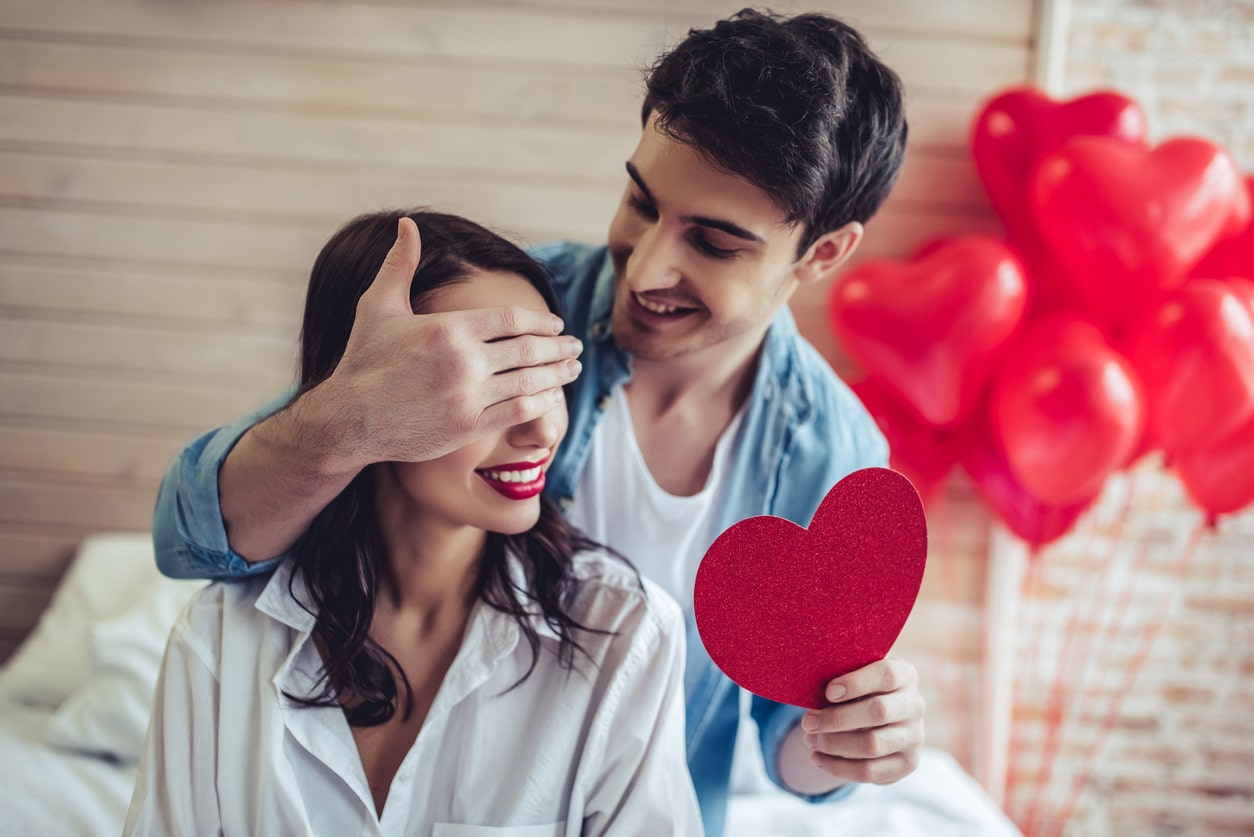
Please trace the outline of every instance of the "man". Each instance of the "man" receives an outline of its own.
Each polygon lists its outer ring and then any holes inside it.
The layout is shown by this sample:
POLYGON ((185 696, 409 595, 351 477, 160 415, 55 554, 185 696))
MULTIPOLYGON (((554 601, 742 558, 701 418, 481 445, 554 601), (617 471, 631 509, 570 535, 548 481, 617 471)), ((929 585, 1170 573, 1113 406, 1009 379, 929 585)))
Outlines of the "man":
MULTIPOLYGON (((692 585, 699 559, 720 531, 746 517, 772 513, 806 526, 826 491, 849 470, 886 463, 886 444, 859 403, 797 331, 785 304, 799 285, 827 280, 847 261, 898 174, 907 138, 900 83, 847 25, 821 14, 784 18, 746 11, 690 36, 653 66, 642 111, 643 136, 626 166, 628 181, 605 248, 555 243, 532 252, 549 266, 564 293, 571 338, 544 317, 507 309, 430 317, 412 315, 403 292, 418 260, 419 236, 403 226, 388 261, 360 303, 347 353, 328 382, 249 429, 252 419, 201 437, 176 462, 161 489, 154 526, 161 568, 171 575, 227 576, 268 569, 360 468, 374 461, 432 459, 487 430, 545 412, 580 369, 573 356, 582 348, 582 375, 573 388, 570 431, 549 471, 547 491, 588 534, 622 552, 678 598, 689 614, 689 662, 686 680, 688 757, 708 834, 722 834, 741 694, 708 660, 691 621, 692 585)), ((833 705, 815 712, 753 699, 767 773, 778 785, 807 799, 849 792, 854 782, 894 782, 914 769, 923 739, 923 704, 912 665, 887 659, 833 681, 826 692, 833 705)))

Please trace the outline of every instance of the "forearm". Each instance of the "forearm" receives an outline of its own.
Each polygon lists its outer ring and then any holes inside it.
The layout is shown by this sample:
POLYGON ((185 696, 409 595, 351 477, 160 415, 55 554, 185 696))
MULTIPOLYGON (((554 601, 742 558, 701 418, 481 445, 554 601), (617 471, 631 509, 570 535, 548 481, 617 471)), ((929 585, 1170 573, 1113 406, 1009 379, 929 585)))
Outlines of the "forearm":
POLYGON ((365 464, 358 442, 360 428, 354 427, 353 412, 336 408, 314 390, 245 432, 224 460, 218 474, 218 489, 222 518, 231 550, 252 563, 265 560, 287 551, 307 529, 319 512, 349 484, 365 464))
POLYGON ((787 788, 800 795, 814 796, 827 794, 848 783, 836 778, 815 764, 812 757, 813 750, 805 743, 805 733, 799 725, 795 725, 784 738, 778 753, 778 776, 787 788))

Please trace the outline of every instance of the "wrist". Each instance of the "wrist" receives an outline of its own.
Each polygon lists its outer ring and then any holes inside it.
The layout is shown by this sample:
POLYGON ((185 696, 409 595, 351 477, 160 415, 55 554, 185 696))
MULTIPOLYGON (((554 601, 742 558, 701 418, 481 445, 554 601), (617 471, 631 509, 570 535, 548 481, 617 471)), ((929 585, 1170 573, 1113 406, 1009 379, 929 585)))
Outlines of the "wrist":
POLYGON ((340 396, 328 380, 302 394, 283 410, 271 417, 264 428, 258 425, 268 443, 282 449, 287 462, 299 463, 308 477, 323 482, 345 484, 364 468, 373 462, 363 443, 367 437, 362 411, 348 408, 349 400, 340 396))
POLYGON ((812 756, 813 750, 806 742, 806 734, 798 723, 790 729, 779 749, 777 765, 780 782, 788 790, 796 795, 804 797, 821 797, 833 793, 850 783, 846 780, 833 776, 814 763, 812 756))

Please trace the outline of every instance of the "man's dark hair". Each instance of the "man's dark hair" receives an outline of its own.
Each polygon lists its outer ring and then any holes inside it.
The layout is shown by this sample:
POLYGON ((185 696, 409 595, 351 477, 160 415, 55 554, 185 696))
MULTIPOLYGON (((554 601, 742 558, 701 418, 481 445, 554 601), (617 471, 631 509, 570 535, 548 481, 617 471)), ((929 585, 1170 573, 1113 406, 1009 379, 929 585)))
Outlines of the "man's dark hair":
POLYGON ((746 9, 706 30, 693 29, 680 44, 657 60, 649 72, 641 120, 646 124, 655 114, 660 132, 692 147, 718 169, 745 178, 766 193, 785 213, 789 222, 804 225, 799 257, 822 234, 854 221, 865 222, 876 212, 894 184, 903 160, 907 133, 901 80, 874 55, 858 31, 831 16, 813 13, 788 17, 746 9))

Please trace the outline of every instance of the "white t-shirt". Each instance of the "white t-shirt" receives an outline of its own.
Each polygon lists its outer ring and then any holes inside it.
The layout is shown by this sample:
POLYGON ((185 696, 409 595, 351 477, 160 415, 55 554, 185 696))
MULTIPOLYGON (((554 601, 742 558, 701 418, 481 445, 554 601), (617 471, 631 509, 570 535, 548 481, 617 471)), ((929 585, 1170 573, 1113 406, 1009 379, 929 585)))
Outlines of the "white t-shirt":
MULTIPOLYGON (((559 668, 555 634, 539 616, 532 621, 541 637, 540 653, 529 679, 510 690, 531 662, 530 649, 513 619, 479 602, 471 614, 461 648, 448 671, 415 742, 393 779, 381 817, 377 816, 352 733, 340 707, 308 708, 294 704, 282 694, 312 694, 322 660, 309 634, 315 620, 288 593, 293 564, 280 565, 271 578, 209 586, 194 599, 173 630, 156 693, 154 711, 127 820, 126 834, 492 835, 496 837, 603 834, 700 835, 702 826, 683 751, 683 623, 676 604, 653 584, 642 591, 634 574, 620 562, 598 554, 577 557, 576 574, 581 582, 570 613, 584 625, 618 632, 613 636, 576 633, 591 660, 576 652, 576 672, 559 668)), ((308 601, 298 574, 292 590, 308 601)))
POLYGON ((591 538, 618 551, 635 565, 642 575, 660 584, 689 613, 692 608, 695 576, 702 557, 721 532, 717 527, 717 512, 723 505, 729 488, 722 476, 728 472, 745 410, 739 410, 717 442, 711 470, 703 490, 691 496, 673 496, 659 487, 648 469, 636 437, 624 389, 620 385, 611 392, 611 401, 595 430, 588 457, 575 491, 568 518, 591 538))

